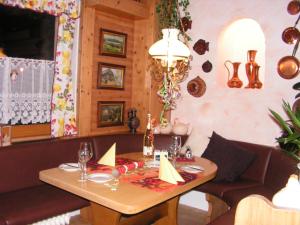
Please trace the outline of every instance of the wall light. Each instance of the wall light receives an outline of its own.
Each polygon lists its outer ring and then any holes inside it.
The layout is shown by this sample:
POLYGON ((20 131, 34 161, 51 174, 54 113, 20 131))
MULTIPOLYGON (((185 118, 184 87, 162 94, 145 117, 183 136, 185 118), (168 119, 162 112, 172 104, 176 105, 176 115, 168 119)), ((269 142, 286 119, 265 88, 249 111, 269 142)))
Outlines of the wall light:
POLYGON ((171 29, 163 29, 162 31, 163 35, 162 39, 154 43, 149 49, 149 53, 154 60, 153 67, 156 67, 152 71, 153 75, 163 81, 163 82, 158 91, 158 94, 162 101, 164 106, 160 116, 160 123, 166 125, 167 121, 164 117, 164 112, 176 108, 176 101, 180 96, 180 88, 179 83, 186 79, 188 75, 190 54, 191 54, 189 48, 182 42, 178 38, 179 30, 174 28, 171 29))

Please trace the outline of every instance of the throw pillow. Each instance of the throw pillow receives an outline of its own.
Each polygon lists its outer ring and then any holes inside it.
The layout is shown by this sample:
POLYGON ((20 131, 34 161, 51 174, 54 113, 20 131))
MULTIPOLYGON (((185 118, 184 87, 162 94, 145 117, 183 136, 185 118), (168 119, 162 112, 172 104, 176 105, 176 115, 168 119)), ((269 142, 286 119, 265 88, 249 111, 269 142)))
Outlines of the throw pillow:
POLYGON ((213 181, 219 182, 222 181, 232 182, 236 180, 249 166, 255 158, 255 153, 249 151, 235 144, 231 141, 226 139, 214 132, 213 132, 212 136, 208 145, 202 156, 203 157, 212 161, 218 166, 217 174, 213 181))

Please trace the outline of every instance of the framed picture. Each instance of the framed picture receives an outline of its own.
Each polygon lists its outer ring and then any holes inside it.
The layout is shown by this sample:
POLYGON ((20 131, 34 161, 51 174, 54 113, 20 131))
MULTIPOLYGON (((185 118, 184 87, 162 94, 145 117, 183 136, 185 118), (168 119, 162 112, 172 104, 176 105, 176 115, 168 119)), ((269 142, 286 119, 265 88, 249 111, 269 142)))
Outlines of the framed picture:
POLYGON ((99 101, 98 104, 98 127, 117 126, 123 125, 124 123, 124 112, 125 102, 123 101, 118 102, 116 101, 112 102, 108 101, 99 101))
POLYGON ((123 66, 112 64, 102 63, 98 63, 98 75, 97 88, 104 89, 124 89, 124 82, 125 66, 123 66))
POLYGON ((101 55, 105 55, 119 57, 126 57, 127 34, 119 32, 109 30, 105 29, 100 29, 100 53, 101 55))

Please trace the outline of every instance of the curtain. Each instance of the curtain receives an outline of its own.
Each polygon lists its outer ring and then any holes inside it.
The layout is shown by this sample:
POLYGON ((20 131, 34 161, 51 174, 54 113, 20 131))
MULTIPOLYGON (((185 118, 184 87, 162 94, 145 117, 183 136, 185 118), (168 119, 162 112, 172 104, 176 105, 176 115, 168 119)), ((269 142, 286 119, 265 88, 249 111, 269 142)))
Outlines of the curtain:
POLYGON ((0 77, 0 89, 2 90, 0 93, 0 123, 5 124, 9 123, 13 125, 20 123, 25 124, 50 122, 50 105, 51 101, 54 72, 54 62, 46 60, 39 60, 4 57, 6 58, 0 58, 0 77))
POLYGON ((77 133, 75 108, 74 105, 74 96, 72 84, 72 69, 71 71, 72 63, 71 58, 72 54, 75 28, 75 22, 79 15, 80 4, 80 0, 5 0, 0 0, 0 4, 15 6, 22 8, 26 8, 42 12, 46 12, 52 15, 59 16, 59 22, 57 44, 55 66, 55 70, 51 108, 51 136, 56 137, 70 135, 76 135, 77 133))

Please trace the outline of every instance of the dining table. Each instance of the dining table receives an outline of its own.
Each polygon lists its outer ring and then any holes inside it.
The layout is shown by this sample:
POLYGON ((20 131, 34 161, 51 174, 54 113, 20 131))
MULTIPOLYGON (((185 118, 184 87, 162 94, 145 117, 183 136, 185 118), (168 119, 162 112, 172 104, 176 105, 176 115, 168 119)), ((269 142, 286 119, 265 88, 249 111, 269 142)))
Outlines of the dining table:
MULTIPOLYGON (((184 178, 185 182, 180 182, 177 184, 171 184, 159 179, 159 168, 150 166, 144 166, 125 173, 120 176, 118 180, 119 181, 116 189, 112 189, 110 182, 100 183, 89 180, 83 182, 79 181, 80 175, 80 171, 66 171, 58 167, 40 171, 39 176, 40 180, 86 199, 90 201, 90 207, 84 211, 83 215, 94 225, 147 225, 151 224, 160 225, 177 225, 177 209, 180 196, 198 186, 214 178, 216 174, 217 168, 216 164, 204 158, 194 156, 192 160, 184 160, 176 162, 176 168, 180 175, 184 178), (197 169, 185 172, 181 169, 187 166, 196 168, 197 169)), ((146 158, 140 153, 128 153, 116 156, 119 157, 137 161, 143 161, 147 165, 147 162, 152 162, 152 159, 146 158)), ((87 173, 92 174, 100 171, 92 166, 87 173)))

